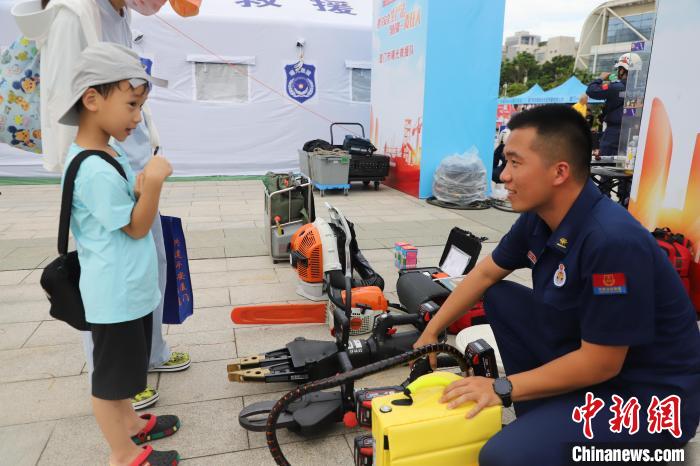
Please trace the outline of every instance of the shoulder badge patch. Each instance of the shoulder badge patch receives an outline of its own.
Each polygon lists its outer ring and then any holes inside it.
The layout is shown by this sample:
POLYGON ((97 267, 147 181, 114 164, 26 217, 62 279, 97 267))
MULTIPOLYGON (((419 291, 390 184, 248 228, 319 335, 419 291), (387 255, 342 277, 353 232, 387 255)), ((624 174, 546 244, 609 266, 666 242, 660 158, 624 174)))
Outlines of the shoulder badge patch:
POLYGON ((627 294, 626 278, 624 273, 608 273, 604 274, 593 274, 593 293, 596 295, 622 295, 627 294))

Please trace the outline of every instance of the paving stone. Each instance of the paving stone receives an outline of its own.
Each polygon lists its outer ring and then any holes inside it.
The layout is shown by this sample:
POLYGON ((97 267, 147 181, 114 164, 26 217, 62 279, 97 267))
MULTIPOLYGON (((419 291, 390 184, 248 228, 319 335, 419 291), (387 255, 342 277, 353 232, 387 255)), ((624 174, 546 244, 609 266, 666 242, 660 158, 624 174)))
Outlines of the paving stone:
POLYGON ((31 272, 20 282, 25 285, 33 285, 40 284, 40 280, 44 271, 43 267, 29 272, 31 272))
POLYGON ((0 286, 0 304, 32 301, 46 300, 46 294, 39 284, 33 285, 24 285, 4 286, 0 286))
POLYGON ((188 259, 192 260, 195 259, 205 259, 220 258, 225 257, 225 252, 223 246, 206 247, 195 247, 188 243, 188 259))
POLYGON ((195 308, 204 308, 229 305, 230 303, 229 288, 206 288, 204 289, 193 289, 195 308))
POLYGON ((0 323, 25 322, 36 322, 46 320, 52 320, 49 313, 49 301, 44 297, 41 301, 30 301, 7 303, 0 305, 0 323))
POLYGON ((0 324, 0 350, 16 349, 21 347, 30 337, 36 330, 40 323, 32 322, 26 323, 10 323, 0 324))
POLYGON ((76 464, 87 465, 107 464, 110 452, 108 445, 101 432, 94 416, 90 415, 59 420, 56 424, 50 439, 38 462, 39 466, 76 464))
POLYGON ((227 263, 226 259, 220 258, 222 259, 209 259, 189 260, 189 269, 191 274, 205 273, 218 272, 223 272, 227 270, 227 263))
POLYGON ((169 406, 160 405, 153 411, 155 415, 174 414, 181 419, 181 429, 172 437, 160 440, 153 446, 161 450, 177 450, 183 458, 188 458, 248 449, 248 442, 245 431, 238 422, 237 414, 243 408, 242 398, 225 399, 169 406))
POLYGON ((231 307, 213 307, 211 308, 196 308, 193 315, 186 319, 183 324, 169 326, 167 331, 169 335, 173 335, 200 332, 206 332, 226 330, 230 330, 234 327, 230 317, 231 307))
POLYGON ((90 414, 91 410, 89 382, 85 375, 0 384, 0 426, 5 426, 38 421, 53 420, 90 414), (31 409, 27 409, 27 405, 17 400, 26 400, 28 394, 31 394, 31 409))
POLYGON ((230 299, 232 305, 243 305, 263 303, 284 302, 301 298, 296 292, 297 283, 291 282, 283 282, 272 284, 256 284, 232 287, 229 288, 230 299))
POLYGON ((57 422, 51 421, 47 422, 35 423, 11 426, 0 428, 0 458, 3 464, 15 466, 35 466, 51 435, 57 422))
POLYGON ((193 362, 201 362, 226 359, 231 359, 237 357, 234 333, 233 329, 228 329, 209 332, 203 332, 171 334, 167 336, 167 341, 172 351, 188 351, 193 362))
POLYGON ((0 286, 11 285, 17 285, 21 283, 31 272, 31 270, 17 270, 13 271, 0 271, 0 286))
POLYGON ((49 346, 67 344, 82 344, 82 339, 81 332, 60 321, 54 320, 49 321, 43 321, 25 344, 24 347, 49 346))
POLYGON ((205 288, 228 287, 245 285, 274 284, 278 283, 278 278, 273 269, 261 269, 259 270, 243 270, 235 271, 213 272, 194 274, 191 276, 193 288, 205 288))
POLYGON ((276 326, 272 325, 268 326, 257 326, 253 327, 243 326, 238 326, 235 330, 236 345, 239 357, 242 357, 259 354, 285 347, 285 345, 293 340, 297 337, 303 337, 310 340, 319 340, 332 341, 333 339, 330 334, 329 327, 325 324, 312 324, 308 325, 294 324, 276 326))
POLYGON ((8 260, 20 258, 38 258, 42 259, 50 255, 57 255, 55 250, 48 247, 18 247, 4 258, 8 260))
POLYGON ((292 389, 292 384, 239 383, 229 382, 227 375, 227 360, 194 363, 185 372, 169 373, 160 378, 158 389, 160 396, 158 403, 159 407, 168 406, 176 404, 206 401, 230 398, 253 394, 292 389))
POLYGON ((74 375, 79 375, 85 362, 85 356, 81 345, 62 345, 58 346, 49 346, 2 351, 3 363, 0 367, 0 379, 5 383, 74 375))
POLYGON ((263 255, 267 253, 267 249, 262 241, 259 243, 253 243, 243 244, 229 245, 225 246, 225 257, 232 258, 230 257, 253 256, 258 256, 263 255))
POLYGON ((261 269, 274 268, 275 265, 269 255, 263 256, 243 257, 227 258, 226 261, 227 270, 233 271, 240 270, 257 270, 261 269))

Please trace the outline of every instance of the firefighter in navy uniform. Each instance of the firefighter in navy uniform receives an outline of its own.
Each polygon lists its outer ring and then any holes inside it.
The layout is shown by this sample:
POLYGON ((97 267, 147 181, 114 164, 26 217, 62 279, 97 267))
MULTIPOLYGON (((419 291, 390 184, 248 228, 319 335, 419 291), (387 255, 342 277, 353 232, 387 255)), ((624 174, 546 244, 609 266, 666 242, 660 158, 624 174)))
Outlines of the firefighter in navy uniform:
POLYGON ((628 73, 631 65, 637 65, 640 59, 636 54, 626 53, 620 57, 615 65, 617 72, 617 79, 611 82, 607 80, 611 77, 611 72, 604 72, 588 86, 586 93, 590 98, 605 101, 604 111, 606 127, 601 138, 599 156, 611 156, 618 155, 618 150, 620 135, 621 123, 623 112, 628 73))
POLYGON ((446 388, 442 400, 454 407, 471 400, 477 403, 470 416, 487 406, 514 404, 517 419, 488 441, 480 453, 480 466, 556 466, 570 462, 573 446, 607 441, 630 445, 650 442, 659 447, 680 447, 694 436, 700 419, 700 337, 694 309, 677 273, 651 235, 623 208, 603 195, 590 180, 591 133, 584 119, 569 106, 548 105, 519 114, 509 122, 511 133, 505 148, 506 166, 501 176, 514 210, 523 212, 492 254, 481 261, 462 281, 429 324, 415 347, 435 342, 438 334, 484 296, 487 319, 492 327, 507 376, 494 381, 483 377, 467 377, 446 388), (574 410, 585 405, 587 391, 604 403, 590 420, 592 440, 583 434, 587 409, 574 410), (503 279, 520 267, 532 269, 533 289, 503 279), (616 418, 623 423, 611 425, 615 406, 633 416, 616 418), (638 431, 632 426, 636 406, 638 431))

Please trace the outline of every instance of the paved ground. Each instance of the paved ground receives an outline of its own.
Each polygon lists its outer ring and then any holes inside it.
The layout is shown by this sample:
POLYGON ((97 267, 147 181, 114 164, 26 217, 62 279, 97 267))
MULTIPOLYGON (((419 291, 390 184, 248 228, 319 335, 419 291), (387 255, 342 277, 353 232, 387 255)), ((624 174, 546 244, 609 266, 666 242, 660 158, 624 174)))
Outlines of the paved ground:
MULTIPOLYGON (((249 433, 238 426, 237 416, 242 407, 261 400, 275 399, 290 386, 228 383, 225 369, 228 359, 284 346, 294 336, 330 340, 326 327, 319 325, 272 327, 245 327, 232 325, 229 314, 233 305, 272 302, 299 302, 301 298, 295 294, 295 274, 287 264, 273 265, 263 244, 263 189, 260 181, 167 183, 161 204, 163 213, 181 217, 186 227, 196 308, 195 315, 180 326, 166 326, 167 338, 174 350, 189 350, 193 360, 192 368, 180 374, 149 375, 151 384, 158 387, 161 397, 154 413, 178 413, 184 426, 174 438, 157 442, 157 448, 177 448, 190 465, 273 465, 262 434, 249 433)), ((90 410, 88 382, 79 334, 64 324, 50 319, 46 298, 38 283, 42 268, 55 257, 59 199, 59 186, 5 186, 0 191, 0 327, 0 465, 82 465, 105 464, 108 452, 90 410)), ((410 240, 419 247, 419 265, 436 265, 450 229, 456 225, 488 238, 483 251, 488 254, 516 217, 500 211, 451 211, 440 209, 383 186, 378 192, 355 188, 348 197, 332 194, 317 198, 318 213, 325 216, 321 201, 329 201, 355 223, 359 243, 366 257, 385 279, 388 297, 395 300, 395 271, 390 250, 396 240, 410 240)), ((351 445, 355 434, 339 426, 325 436, 309 440, 282 432, 284 450, 293 465, 353 465, 351 445)), ((400 382, 405 376, 405 368, 363 380, 360 387, 400 382)), ((529 274, 520 272, 513 279, 529 285, 529 274)), ((700 465, 700 451, 695 450, 695 458, 700 465)))

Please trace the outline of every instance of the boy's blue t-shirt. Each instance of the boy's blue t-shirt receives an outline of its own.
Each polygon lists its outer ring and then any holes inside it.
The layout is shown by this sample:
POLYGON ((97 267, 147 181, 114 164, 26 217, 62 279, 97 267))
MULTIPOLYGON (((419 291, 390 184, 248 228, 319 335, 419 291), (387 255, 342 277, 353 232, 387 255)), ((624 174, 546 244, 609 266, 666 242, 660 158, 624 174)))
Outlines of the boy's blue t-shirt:
MULTIPOLYGON (((90 157, 83 161, 77 173, 73 198, 70 225, 76 243, 81 268, 80 289, 86 313, 86 320, 91 323, 102 324, 125 322, 145 316, 156 308, 161 298, 158 283, 157 257, 154 241, 150 232, 142 239, 133 239, 120 229, 129 224, 136 200, 134 192, 135 175, 129 164, 126 154, 118 147, 112 146, 119 156, 116 160, 121 164, 128 178, 128 183, 115 168, 97 156, 90 157)), ((68 151, 65 168, 83 148, 73 142, 68 151)))

